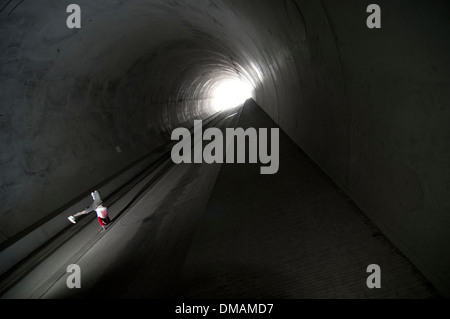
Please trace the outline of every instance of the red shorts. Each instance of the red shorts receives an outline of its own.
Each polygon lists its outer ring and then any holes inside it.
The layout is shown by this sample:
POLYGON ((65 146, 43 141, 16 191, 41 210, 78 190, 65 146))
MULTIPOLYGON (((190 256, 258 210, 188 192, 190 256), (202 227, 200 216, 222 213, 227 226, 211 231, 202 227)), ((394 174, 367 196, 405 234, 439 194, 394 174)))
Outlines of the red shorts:
POLYGON ((109 224, 111 222, 109 216, 108 216, 104 218, 98 217, 97 219, 100 225, 101 226, 109 224))

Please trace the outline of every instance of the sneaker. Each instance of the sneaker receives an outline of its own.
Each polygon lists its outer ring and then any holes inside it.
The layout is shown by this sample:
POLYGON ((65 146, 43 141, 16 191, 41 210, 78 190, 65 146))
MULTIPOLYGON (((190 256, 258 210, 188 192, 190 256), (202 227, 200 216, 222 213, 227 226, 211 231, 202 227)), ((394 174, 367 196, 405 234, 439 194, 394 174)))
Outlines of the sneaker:
POLYGON ((76 222, 74 217, 73 216, 69 216, 68 218, 70 222, 74 223, 75 225, 76 222))

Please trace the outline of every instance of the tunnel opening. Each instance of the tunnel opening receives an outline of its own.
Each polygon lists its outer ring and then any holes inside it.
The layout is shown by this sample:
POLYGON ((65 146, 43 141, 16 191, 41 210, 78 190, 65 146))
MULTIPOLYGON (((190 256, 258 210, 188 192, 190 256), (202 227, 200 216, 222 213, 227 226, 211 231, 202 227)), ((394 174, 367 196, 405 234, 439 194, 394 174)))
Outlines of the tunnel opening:
POLYGON ((244 103, 248 99, 253 97, 253 90, 248 82, 240 80, 233 79, 219 82, 214 86, 213 91, 213 96, 212 105, 215 111, 218 112, 233 108, 244 103))

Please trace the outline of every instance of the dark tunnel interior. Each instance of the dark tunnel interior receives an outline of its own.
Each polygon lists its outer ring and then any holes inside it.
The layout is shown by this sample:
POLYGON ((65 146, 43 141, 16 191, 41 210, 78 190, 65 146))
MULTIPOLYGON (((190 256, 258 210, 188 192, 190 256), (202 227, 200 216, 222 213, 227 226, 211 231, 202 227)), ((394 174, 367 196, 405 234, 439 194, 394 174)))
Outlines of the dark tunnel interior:
MULTIPOLYGON (((70 29, 66 26, 68 1, 2 1, 0 7, 0 252, 15 246, 15 253, 21 250, 20 241, 112 177, 170 142, 172 131, 178 127, 192 128, 195 119, 207 120, 217 115, 224 98, 239 90, 236 86, 218 99, 217 90, 221 85, 239 82, 246 91, 240 99, 252 99, 285 135, 320 168, 443 295, 450 294, 450 101, 450 42, 450 4, 446 1, 375 1, 381 8, 381 29, 371 29, 366 26, 368 1, 332 0, 243 0, 166 0, 77 0, 81 13, 81 28, 70 29)), ((7 272, 6 260, 20 261, 24 256, 2 257, 2 273, 7 272)), ((286 186, 286 195, 293 190, 286 186)))

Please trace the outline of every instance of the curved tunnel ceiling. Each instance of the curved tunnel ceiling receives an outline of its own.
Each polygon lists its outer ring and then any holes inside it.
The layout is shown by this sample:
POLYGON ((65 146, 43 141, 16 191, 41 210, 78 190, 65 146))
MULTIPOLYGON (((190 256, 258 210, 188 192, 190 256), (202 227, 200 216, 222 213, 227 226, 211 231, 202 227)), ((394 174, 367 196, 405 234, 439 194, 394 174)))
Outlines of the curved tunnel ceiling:
MULTIPOLYGON (((95 84, 108 85, 115 93, 118 100, 113 100, 115 109, 120 109, 122 104, 128 103, 126 107, 128 114, 133 107, 146 116, 140 117, 146 123, 134 123, 135 127, 150 127, 154 130, 168 132, 173 127, 189 121, 193 117, 205 117, 212 112, 209 101, 214 83, 227 78, 242 78, 256 86, 261 84, 261 80, 249 66, 249 59, 254 62, 255 56, 241 43, 250 42, 255 36, 247 34, 239 40, 235 37, 240 32, 239 20, 226 3, 215 3, 174 5, 170 3, 135 2, 131 1, 101 12, 98 5, 92 6, 81 4, 85 22, 80 32, 65 30, 71 34, 61 49, 61 42, 56 50, 58 55, 49 74, 52 80, 69 78, 77 84, 85 83, 95 95, 95 84), (121 94, 126 95, 126 102, 119 99, 121 94), (130 105, 130 101, 134 101, 139 105, 130 105)), ((120 123, 116 127, 119 135, 126 133, 120 123)), ((66 88, 58 88, 51 84, 51 89, 60 92, 67 92, 66 88)), ((78 89, 69 96, 83 95, 78 89)), ((65 81, 58 81, 60 85, 66 85, 65 81)))

